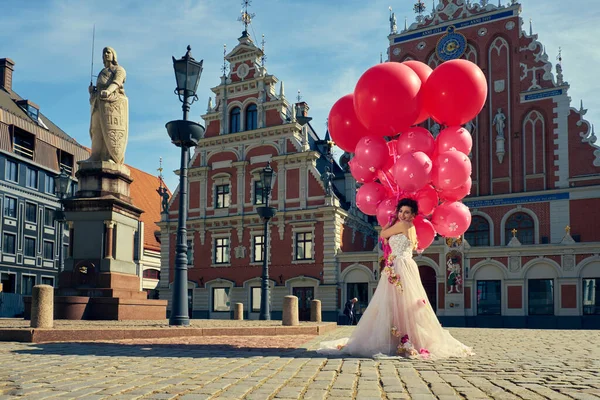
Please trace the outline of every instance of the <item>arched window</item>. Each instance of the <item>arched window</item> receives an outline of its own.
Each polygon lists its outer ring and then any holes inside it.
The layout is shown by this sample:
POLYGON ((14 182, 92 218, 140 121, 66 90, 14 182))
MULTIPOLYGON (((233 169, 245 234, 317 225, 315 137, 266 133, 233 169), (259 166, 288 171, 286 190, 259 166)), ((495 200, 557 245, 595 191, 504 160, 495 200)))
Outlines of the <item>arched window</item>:
POLYGON ((230 115, 230 133, 235 133, 240 132, 240 123, 241 111, 239 107, 235 107, 231 110, 230 115))
POLYGON ((533 218, 529 215, 523 212, 518 212, 511 215, 506 222, 505 227, 505 243, 508 244, 513 236, 513 230, 516 230, 516 236, 521 243, 522 244, 534 244, 535 240, 534 236, 535 232, 535 226, 533 218))
POLYGON ((472 217, 472 221, 469 229, 465 232, 464 236, 469 245, 474 246, 490 246, 490 229, 489 222, 485 218, 481 216, 476 215, 472 217))
POLYGON ((143 271, 143 278, 148 279, 154 279, 159 280, 160 278, 160 271, 153 269, 147 269, 143 271))
POLYGON ((245 121, 245 131, 257 129, 257 105, 255 104, 251 104, 246 108, 245 121))

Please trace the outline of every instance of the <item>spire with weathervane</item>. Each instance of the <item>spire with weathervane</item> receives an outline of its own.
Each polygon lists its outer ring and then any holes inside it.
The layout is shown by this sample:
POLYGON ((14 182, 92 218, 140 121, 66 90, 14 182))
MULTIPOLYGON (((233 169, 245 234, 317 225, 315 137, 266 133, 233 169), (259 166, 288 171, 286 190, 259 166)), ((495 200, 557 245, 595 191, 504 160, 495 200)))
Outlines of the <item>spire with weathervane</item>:
POLYGON ((248 27, 251 23, 253 18, 255 17, 255 13, 250 13, 248 12, 248 8, 251 4, 252 0, 244 0, 241 2, 242 6, 241 15, 238 19, 238 21, 242 22, 244 26, 244 31, 242 32, 242 36, 248 37, 249 35, 248 31, 248 27))
POLYGON ((416 19, 418 23, 422 23, 424 19, 423 14, 426 10, 426 6, 424 2, 422 0, 418 0, 413 6, 413 8, 414 12, 418 14, 416 18, 416 19))

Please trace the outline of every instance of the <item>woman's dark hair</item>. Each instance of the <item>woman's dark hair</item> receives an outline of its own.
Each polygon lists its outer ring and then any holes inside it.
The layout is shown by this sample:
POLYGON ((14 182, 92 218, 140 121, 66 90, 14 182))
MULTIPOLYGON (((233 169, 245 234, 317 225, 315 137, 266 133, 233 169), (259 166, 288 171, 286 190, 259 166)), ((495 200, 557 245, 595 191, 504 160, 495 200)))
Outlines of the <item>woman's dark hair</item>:
POLYGON ((396 207, 396 214, 398 214, 403 206, 406 206, 411 208, 413 214, 418 214, 418 205, 417 201, 414 200, 409 198, 404 198, 400 199, 396 207))

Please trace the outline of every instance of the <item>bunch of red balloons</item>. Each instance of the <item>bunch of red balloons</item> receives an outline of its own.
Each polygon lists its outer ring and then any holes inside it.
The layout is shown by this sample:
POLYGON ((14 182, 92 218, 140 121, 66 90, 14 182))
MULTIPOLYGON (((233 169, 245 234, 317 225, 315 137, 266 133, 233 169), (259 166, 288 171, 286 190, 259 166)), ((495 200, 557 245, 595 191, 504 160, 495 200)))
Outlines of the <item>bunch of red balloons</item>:
POLYGON ((355 153, 349 165, 353 178, 364 184, 357 190, 356 205, 364 214, 376 216, 380 225, 385 226, 394 212, 399 198, 408 197, 418 201, 419 213, 414 220, 420 250, 427 248, 433 241, 436 233, 448 237, 458 237, 467 230, 471 222, 470 210, 460 200, 470 193, 471 185, 471 162, 467 155, 471 152, 472 142, 471 134, 461 126, 474 118, 482 109, 487 96, 487 84, 484 74, 477 65, 467 60, 458 59, 444 62, 434 70, 420 61, 393 62, 381 63, 367 70, 360 78, 353 93, 340 98, 331 109, 328 121, 329 131, 335 144, 346 152, 355 153), (430 118, 445 127, 436 138, 425 128, 417 126, 430 118))

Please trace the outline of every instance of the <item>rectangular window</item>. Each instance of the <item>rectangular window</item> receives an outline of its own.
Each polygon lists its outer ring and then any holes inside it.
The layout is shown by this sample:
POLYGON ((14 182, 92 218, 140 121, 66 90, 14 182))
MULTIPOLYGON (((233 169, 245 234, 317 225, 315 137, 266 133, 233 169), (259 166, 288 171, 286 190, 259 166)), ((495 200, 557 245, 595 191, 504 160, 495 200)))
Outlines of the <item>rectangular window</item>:
POLYGON ((585 278, 582 282, 583 304, 583 315, 600 315, 600 278, 585 278))
POLYGON ((32 275, 22 275, 22 284, 21 293, 24 295, 30 295, 32 294, 32 290, 36 283, 36 276, 32 275))
POLYGON ((54 286, 54 278, 50 277, 42 277, 41 280, 41 284, 47 285, 54 286))
POLYGON ((25 218, 26 222, 35 223, 37 222, 37 205, 32 203, 26 203, 25 216, 25 218))
POLYGON ((528 301, 529 315, 554 315, 554 279, 528 279, 528 301))
POLYGON ((55 182, 54 177, 47 174, 45 176, 45 192, 51 194, 55 194, 55 182))
POLYGON ((312 238, 312 232, 301 232, 296 234, 296 250, 295 252, 296 256, 296 260, 308 260, 312 259, 312 245, 313 247, 312 238))
POLYGON ((44 211, 44 225, 49 227, 53 227, 55 223, 55 210, 54 210, 50 208, 45 208, 44 211))
POLYGON ((10 273, 0 273, 0 284, 1 282, 3 288, 3 292, 8 293, 16 293, 16 274, 10 273))
POLYGON ((264 235, 258 235, 253 237, 253 261, 256 262, 260 262, 264 260, 264 235))
POLYGON ((38 171, 27 167, 26 170, 26 186, 30 188, 38 189, 38 171))
POLYGON ((228 183, 227 185, 217 185, 216 188, 216 208, 228 208, 230 204, 230 191, 228 183))
POLYGON ((24 255, 28 257, 35 257, 36 253, 36 240, 35 238, 25 237, 24 240, 24 255))
POLYGON ((251 290, 251 312, 260 312, 261 294, 261 288, 259 287, 252 287, 251 290))
POLYGON ((50 241, 44 241, 43 246, 43 258, 49 260, 54 260, 54 243, 50 241))
POLYGON ((193 244, 192 240, 187 240, 187 263, 188 265, 192 265, 193 263, 193 251, 192 244, 193 244))
POLYGON ((14 161, 10 160, 6 160, 6 167, 5 179, 9 181, 16 182, 18 182, 18 163, 14 161))
POLYGON ((17 210, 17 200, 14 198, 9 197, 5 197, 4 214, 5 216, 9 217, 16 218, 17 210))
POLYGON ((477 280, 477 315, 501 315, 501 280, 483 280, 481 281, 477 280))
POLYGON ((258 181, 254 181, 254 204, 259 205, 264 203, 264 198, 263 200, 264 192, 263 185, 261 180, 256 180, 258 181))
POLYGON ((213 305, 212 312, 230 312, 229 288, 213 288, 213 305))
POLYGON ((8 233, 4 233, 3 236, 3 253, 10 254, 15 254, 16 252, 16 235, 8 233))
POLYGON ((229 263, 229 238, 216 238, 215 241, 215 264, 225 264, 229 263))

